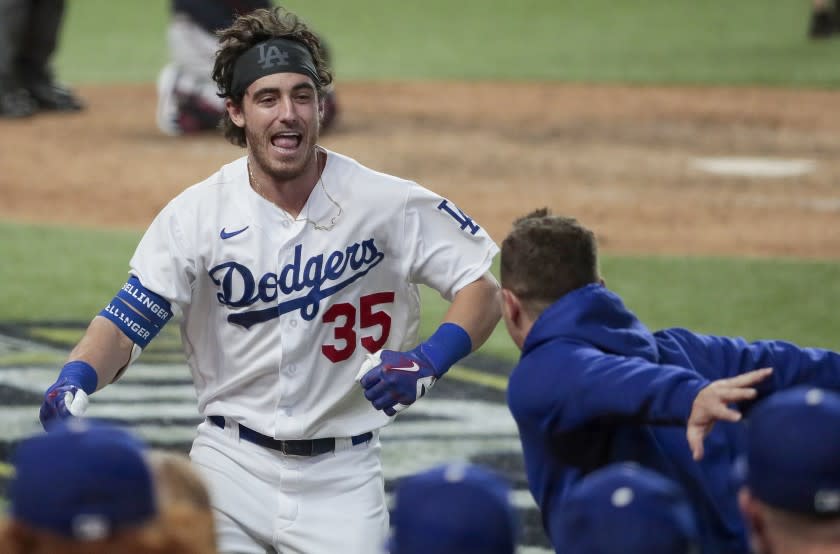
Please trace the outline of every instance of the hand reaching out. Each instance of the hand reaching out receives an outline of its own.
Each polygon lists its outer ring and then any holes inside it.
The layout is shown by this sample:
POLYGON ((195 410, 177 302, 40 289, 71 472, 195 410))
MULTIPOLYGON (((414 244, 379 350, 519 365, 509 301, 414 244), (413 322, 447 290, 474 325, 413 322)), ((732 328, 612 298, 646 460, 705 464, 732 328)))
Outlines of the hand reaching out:
POLYGON ((773 368, 762 368, 731 378, 716 380, 700 391, 693 403, 692 410, 687 423, 687 437, 694 460, 701 460, 704 453, 703 442, 717 421, 738 422, 741 418, 741 413, 727 405, 756 398, 757 392, 753 386, 770 376, 773 368))

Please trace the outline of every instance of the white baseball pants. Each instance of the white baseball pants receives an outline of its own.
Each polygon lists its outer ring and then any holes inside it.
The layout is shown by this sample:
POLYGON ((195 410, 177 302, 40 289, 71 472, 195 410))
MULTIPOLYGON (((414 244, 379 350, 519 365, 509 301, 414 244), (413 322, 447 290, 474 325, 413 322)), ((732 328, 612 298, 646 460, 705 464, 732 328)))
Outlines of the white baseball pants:
POLYGON ((389 524, 381 464, 378 431, 370 442, 353 446, 349 439, 338 439, 335 451, 312 457, 291 456, 239 439, 237 425, 227 425, 224 430, 206 421, 201 424, 189 455, 209 486, 216 517, 219 552, 223 554, 369 554, 382 551, 389 524))

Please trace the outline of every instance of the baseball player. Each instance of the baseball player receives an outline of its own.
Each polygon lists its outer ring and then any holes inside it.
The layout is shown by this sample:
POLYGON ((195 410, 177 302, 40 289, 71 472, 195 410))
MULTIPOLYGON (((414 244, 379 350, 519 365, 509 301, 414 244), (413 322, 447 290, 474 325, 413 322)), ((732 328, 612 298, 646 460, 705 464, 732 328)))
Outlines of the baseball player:
POLYGON ((748 342, 739 338, 700 335, 679 327, 651 333, 603 282, 599 274, 595 234, 570 218, 550 215, 547 210, 539 210, 517 221, 502 245, 501 262, 503 313, 507 328, 523 355, 510 377, 506 398, 519 430, 531 492, 541 510, 545 528, 573 484, 588 473, 614 462, 635 461, 681 484, 696 510, 703 553, 746 553, 750 550, 737 502, 737 488, 732 478, 732 462, 743 449, 742 428, 734 425, 755 399, 804 381, 840 389, 840 355, 830 351, 798 347, 783 341, 748 342))
POLYGON ((370 553, 382 543, 388 528, 378 432, 400 410, 416 401, 458 360, 483 343, 499 320, 498 285, 488 271, 498 248, 482 228, 448 200, 412 182, 373 171, 350 158, 317 145, 323 95, 331 80, 315 35, 290 12, 277 8, 241 16, 223 32, 213 74, 226 103, 225 137, 246 149, 246 155, 174 198, 153 221, 132 257, 129 280, 92 323, 45 397, 40 416, 47 428, 52 420, 81 412, 87 395, 117 379, 174 313, 180 313, 183 344, 196 389, 198 409, 207 418, 200 426, 190 454, 210 485, 222 553, 370 553), (434 335, 418 345, 419 298, 416 283, 431 286, 453 302, 434 335))
POLYGON ((739 498, 742 511, 749 525, 755 551, 764 554, 827 554, 840 552, 840 393, 813 387, 803 386, 775 394, 760 403, 752 412, 747 430, 746 481, 739 498))

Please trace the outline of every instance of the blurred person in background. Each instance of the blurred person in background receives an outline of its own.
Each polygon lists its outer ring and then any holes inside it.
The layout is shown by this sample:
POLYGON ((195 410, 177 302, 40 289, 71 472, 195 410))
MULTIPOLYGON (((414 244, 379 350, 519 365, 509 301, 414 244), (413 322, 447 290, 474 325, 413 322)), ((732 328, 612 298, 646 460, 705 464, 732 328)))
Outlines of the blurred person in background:
POLYGON ((753 409, 747 426, 746 483, 740 495, 741 508, 749 527, 754 550, 760 554, 840 554, 840 394, 817 388, 799 387, 773 395, 753 409))
POLYGON ((22 441, 13 452, 14 474, 9 487, 9 518, 0 524, 0 553, 9 554, 215 554, 212 519, 206 489, 190 467, 171 454, 151 454, 144 443, 128 431, 93 420, 72 419, 55 425, 49 433, 40 433, 22 441))
POLYGON ((518 537, 518 519, 509 498, 509 484, 502 477, 479 465, 460 463, 449 463, 400 479, 395 492, 395 504, 392 516, 392 533, 385 550, 390 554, 514 554, 518 537))
POLYGON ((0 118, 18 118, 31 116, 40 111, 77 111, 83 109, 83 104, 72 92, 55 81, 50 61, 56 49, 65 7, 64 0, 0 0, 0 118))
POLYGON ((611 465, 591 473, 574 486, 551 521, 551 532, 557 553, 569 554, 694 554, 699 552, 699 538, 693 510, 682 490, 677 484, 655 472, 631 463, 611 465))
MULTIPOLYGON (((160 72, 157 82, 158 103, 157 108, 157 126, 164 134, 175 136, 216 130, 225 112, 224 98, 219 97, 216 85, 211 76, 217 51, 219 47, 216 31, 230 26, 238 15, 245 14, 261 8, 270 8, 273 4, 271 0, 171 0, 171 17, 167 32, 167 38, 170 60, 160 72)), ((326 96, 321 132, 329 130, 338 112, 334 89, 331 85, 326 96)), ((329 52, 322 40, 326 62, 330 64, 329 52)))
POLYGON ((827 38, 840 32, 840 17, 838 14, 836 0, 812 0, 810 21, 808 33, 811 38, 816 39, 827 38))
POLYGON ((208 487, 187 456, 181 453, 157 449, 152 449, 148 454, 148 461, 154 477, 158 504, 160 508, 162 526, 180 552, 195 554, 217 554, 216 541, 215 521, 208 487))

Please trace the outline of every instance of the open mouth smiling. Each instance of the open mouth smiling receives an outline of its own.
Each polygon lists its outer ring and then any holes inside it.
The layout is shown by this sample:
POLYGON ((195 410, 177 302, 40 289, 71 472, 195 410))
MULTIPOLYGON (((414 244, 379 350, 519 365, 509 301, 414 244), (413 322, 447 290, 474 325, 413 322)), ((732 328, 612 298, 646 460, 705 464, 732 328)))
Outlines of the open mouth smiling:
POLYGON ((273 147, 286 151, 296 150, 300 145, 302 141, 302 134, 297 132, 292 132, 280 132, 271 136, 271 143, 273 147))

